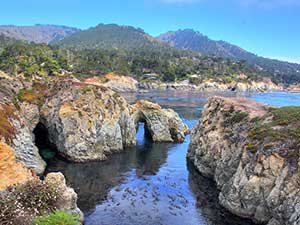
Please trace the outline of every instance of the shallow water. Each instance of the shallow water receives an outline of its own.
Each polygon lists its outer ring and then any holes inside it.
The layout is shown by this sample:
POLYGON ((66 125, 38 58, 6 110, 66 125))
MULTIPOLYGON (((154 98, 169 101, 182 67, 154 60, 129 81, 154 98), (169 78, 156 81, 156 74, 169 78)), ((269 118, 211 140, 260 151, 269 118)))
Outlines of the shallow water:
MULTIPOLYGON (((140 124, 137 136, 137 146, 126 150, 124 153, 113 155, 109 161, 80 164, 67 163, 59 159, 53 159, 48 166, 48 171, 63 171, 69 185, 75 189, 78 194, 78 204, 85 214, 86 224, 123 224, 166 224, 179 225, 198 224, 225 225, 252 224, 251 222, 238 218, 227 212, 217 202, 218 192, 213 182, 199 175, 192 166, 187 165, 186 154, 190 136, 188 135, 183 143, 179 144, 165 143, 153 143, 144 136, 143 124, 140 124)), ((193 127, 201 115, 201 111, 209 96, 219 93, 208 94, 173 92, 150 92, 139 95, 127 95, 126 97, 131 103, 137 99, 149 99, 166 107, 170 107, 177 111, 186 124, 191 128, 193 127)), ((278 106, 289 105, 300 105, 300 94, 273 93, 265 94, 247 94, 223 93, 221 94, 230 97, 244 96, 259 101, 278 106)))

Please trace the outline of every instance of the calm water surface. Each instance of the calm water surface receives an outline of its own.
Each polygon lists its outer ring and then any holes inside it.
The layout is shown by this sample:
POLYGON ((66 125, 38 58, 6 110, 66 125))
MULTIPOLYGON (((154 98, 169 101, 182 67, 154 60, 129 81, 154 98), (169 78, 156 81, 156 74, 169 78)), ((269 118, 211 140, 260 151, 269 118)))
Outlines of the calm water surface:
MULTIPOLYGON (((67 163, 59 159, 53 159, 48 166, 48 171, 63 171, 69 185, 75 189, 78 194, 78 205, 84 211, 86 224, 125 225, 145 224, 196 225, 240 225, 253 224, 232 215, 218 205, 217 200, 218 193, 213 182, 204 178, 195 171, 193 167, 186 162, 186 154, 190 136, 188 135, 183 144, 161 143, 153 143, 144 136, 144 125, 140 123, 137 135, 137 146, 126 150, 124 153, 113 155, 109 161, 80 164, 67 163)), ((173 92, 150 92, 137 95, 126 95, 128 101, 133 102, 138 99, 148 99, 166 107, 170 107, 179 113, 184 122, 191 128, 195 125, 201 115, 201 111, 209 96, 218 95, 218 93, 208 94, 173 92)), ((278 106, 295 105, 300 105, 300 94, 275 93, 249 94, 222 93, 221 96, 236 97, 244 96, 259 101, 278 106)))

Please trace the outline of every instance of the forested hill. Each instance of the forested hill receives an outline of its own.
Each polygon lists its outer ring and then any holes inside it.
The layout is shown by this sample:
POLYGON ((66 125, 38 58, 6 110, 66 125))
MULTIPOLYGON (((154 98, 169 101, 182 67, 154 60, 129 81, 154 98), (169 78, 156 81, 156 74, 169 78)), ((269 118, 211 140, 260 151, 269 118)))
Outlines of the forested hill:
POLYGON ((0 35, 0 54, 3 50, 3 49, 14 44, 18 42, 18 40, 15 40, 17 39, 7 37, 1 34, 0 35))
POLYGON ((191 29, 185 29, 176 31, 168 32, 157 37, 157 39, 169 44, 174 47, 189 50, 195 51, 204 54, 213 54, 217 56, 222 57, 229 58, 235 60, 246 60, 250 64, 271 74, 279 80, 283 82, 288 83, 299 82, 300 78, 300 65, 298 64, 291 63, 260 57, 241 48, 237 46, 224 41, 215 41, 210 39, 206 36, 198 32, 191 29))
MULTIPOLYGON (((27 76, 35 75, 44 76, 59 74, 64 71, 68 71, 79 76, 85 76, 102 75, 106 73, 113 72, 134 77, 141 81, 146 81, 149 74, 155 73, 157 78, 163 81, 179 81, 193 77, 197 77, 197 83, 209 79, 221 82, 226 82, 239 81, 244 82, 261 80, 266 77, 270 77, 274 82, 291 84, 292 83, 300 83, 300 74, 286 73, 270 72, 257 65, 250 64, 243 60, 231 59, 225 56, 221 57, 216 55, 204 54, 194 51, 180 49, 158 40, 150 36, 141 29, 128 26, 121 26, 114 24, 99 24, 98 26, 82 31, 78 31, 71 35, 61 40, 53 40, 50 45, 31 43, 18 41, 14 39, 0 36, 0 69, 11 74, 23 74, 27 76)), ((211 49, 213 49, 212 43, 210 43, 211 49)), ((219 52, 226 51, 221 49, 219 52)), ((270 60, 273 62, 282 62, 270 60)))
POLYGON ((79 31, 79 29, 65 26, 49 25, 41 25, 25 26, 3 25, 5 26, 0 26, 0 34, 2 34, 6 36, 7 37, 13 38, 19 40, 38 43, 48 43, 54 40, 59 40, 69 36, 79 31))
POLYGON ((128 26, 121 26, 114 24, 100 24, 95 27, 85 30, 76 33, 62 40, 58 41, 54 41, 50 44, 55 44, 64 47, 76 49, 102 49, 109 50, 113 49, 130 50, 137 49, 135 50, 148 49, 158 48, 165 47, 169 46, 159 41, 147 34, 141 29, 128 26))

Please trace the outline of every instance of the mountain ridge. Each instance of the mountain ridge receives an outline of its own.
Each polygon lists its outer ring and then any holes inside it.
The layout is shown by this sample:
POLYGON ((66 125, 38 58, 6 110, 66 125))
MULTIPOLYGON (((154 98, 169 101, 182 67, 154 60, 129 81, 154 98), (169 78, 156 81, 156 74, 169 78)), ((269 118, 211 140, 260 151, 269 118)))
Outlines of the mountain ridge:
POLYGON ((34 25, 29 26, 7 25, 1 25, 0 28, 0 34, 4 35, 4 36, 18 40, 30 42, 41 43, 45 43, 47 44, 54 40, 58 39, 59 40, 71 35, 81 30, 77 28, 60 25, 56 25, 46 24, 44 25, 40 24, 36 24, 34 25))
POLYGON ((69 48, 80 49, 119 49, 127 49, 125 50, 133 49, 137 49, 151 47, 162 47, 168 45, 147 34, 143 29, 130 26, 121 25, 115 24, 105 24, 101 23, 93 27, 77 32, 72 35, 61 40, 51 42, 51 44, 58 45, 69 48))
POLYGON ((216 41, 209 38, 198 31, 191 29, 182 29, 175 31, 170 31, 166 33, 160 35, 156 38, 175 47, 180 49, 189 50, 197 52, 204 54, 210 54, 235 60, 244 60, 260 69, 273 74, 273 75, 278 77, 281 81, 292 80, 296 77, 300 77, 300 64, 283 61, 275 59, 271 59, 259 56, 244 49, 238 46, 222 40, 216 41))

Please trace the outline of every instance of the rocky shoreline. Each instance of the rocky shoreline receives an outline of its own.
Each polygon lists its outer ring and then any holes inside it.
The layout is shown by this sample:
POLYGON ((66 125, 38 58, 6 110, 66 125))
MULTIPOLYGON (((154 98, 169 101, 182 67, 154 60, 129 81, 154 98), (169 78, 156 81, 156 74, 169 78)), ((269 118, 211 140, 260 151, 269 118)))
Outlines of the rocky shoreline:
MULTIPOLYGON (((257 83, 239 83, 223 84, 212 82, 207 82, 196 86, 187 82, 175 83, 139 83, 128 77, 120 77, 110 74, 104 82, 98 78, 91 78, 81 81, 71 76, 54 77, 45 82, 33 77, 31 79, 17 78, 0 73, 0 165, 1 171, 0 194, 14 187, 25 185, 44 173, 46 162, 41 156, 37 146, 35 133, 38 126, 43 126, 46 131, 49 143, 55 146, 56 152, 66 160, 73 162, 105 161, 111 155, 122 151, 128 147, 136 145, 136 135, 139 123, 145 123, 145 133, 155 142, 183 142, 189 130, 175 111, 171 109, 166 109, 153 102, 142 100, 130 104, 117 92, 136 92, 140 90, 226 91, 271 91, 284 89, 268 81, 257 83)), ((299 165, 300 109, 296 107, 275 108, 244 99, 230 99, 214 97, 209 99, 199 123, 193 129, 187 157, 202 175, 214 179, 220 192, 219 199, 221 205, 237 216, 251 219, 255 222, 272 225, 300 223, 300 188, 298 180, 300 176, 299 165)), ((63 174, 57 173, 48 175, 45 182, 39 181, 43 187, 48 187, 47 180, 54 180, 61 191, 62 202, 58 208, 79 216, 82 222, 83 216, 77 205, 77 196, 73 189, 66 186, 63 174)))
POLYGON ((187 157, 192 162, 202 175, 214 179, 220 192, 219 197, 220 204, 234 214, 242 217, 251 219, 258 223, 265 223, 269 225, 290 224, 295 225, 300 223, 300 214, 299 207, 300 203, 299 168, 299 123, 300 107, 292 107, 275 108, 245 99, 228 99, 220 97, 212 97, 206 105, 201 119, 193 129, 187 157))
POLYGON ((121 76, 111 73, 101 77, 92 77, 83 81, 86 83, 96 85, 101 85, 109 88, 119 93, 124 92, 141 92, 151 90, 158 90, 162 91, 169 90, 190 91, 213 92, 223 92, 227 91, 244 92, 263 92, 291 90, 300 90, 292 86, 288 89, 285 89, 282 85, 278 85, 272 82, 271 79, 265 78, 261 81, 245 81, 229 82, 227 83, 213 80, 209 80, 203 81, 198 84, 194 84, 188 80, 186 80, 175 82, 170 82, 154 81, 150 80, 146 81, 138 81, 131 77, 125 76, 121 76))
MULTIPOLYGON (((131 105, 120 95, 104 85, 81 82, 73 78, 59 77, 47 82, 9 77, 1 75, 0 94, 0 160, 1 172, 0 193, 13 186, 23 188, 29 186, 32 179, 38 179, 35 174, 42 175, 47 164, 42 157, 35 143, 35 133, 38 126, 43 126, 46 130, 48 141, 55 146, 59 155, 72 162, 82 162, 104 160, 111 154, 122 151, 127 147, 135 145, 137 128, 140 122, 145 123, 145 128, 153 142, 183 142, 186 135, 189 131, 176 112, 171 109, 164 109, 154 103, 147 101, 139 101, 131 105)), ((48 174, 45 183, 41 183, 39 188, 48 188, 47 179, 56 180, 62 195, 62 202, 57 209, 69 212, 82 220, 83 216, 76 204, 77 196, 73 189, 66 187, 63 174, 48 174)), ((27 210, 35 210, 30 208, 27 210)))
POLYGON ((234 82, 228 83, 216 82, 211 80, 203 82, 197 85, 191 83, 187 80, 179 82, 172 83, 154 82, 142 82, 138 83, 138 90, 173 90, 190 91, 213 92, 223 92, 227 91, 246 92, 262 92, 279 91, 283 91, 284 89, 282 86, 274 84, 271 80, 267 79, 258 83, 253 81, 249 82, 234 82))

